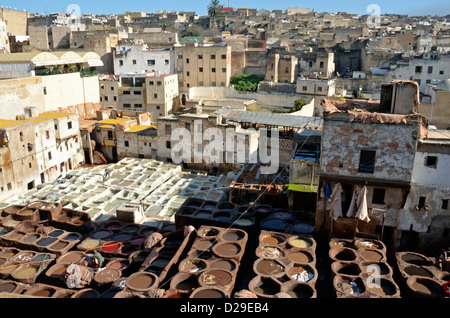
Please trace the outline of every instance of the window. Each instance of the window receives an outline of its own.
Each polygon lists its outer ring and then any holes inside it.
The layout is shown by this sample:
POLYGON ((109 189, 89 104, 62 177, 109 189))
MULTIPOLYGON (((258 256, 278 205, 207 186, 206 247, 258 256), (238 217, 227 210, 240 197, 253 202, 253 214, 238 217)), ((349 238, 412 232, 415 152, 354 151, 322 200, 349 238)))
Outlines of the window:
POLYGON ((52 156, 51 152, 48 152, 48 159, 51 160, 52 160, 52 156))
POLYGON ((198 86, 202 87, 203 86, 203 82, 199 82, 198 86))
POLYGON ((224 87, 226 86, 226 83, 225 82, 221 82, 221 86, 224 87))
POLYGON ((169 64, 169 60, 166 59, 164 62, 166 66, 167 65, 169 64))
POLYGON ((161 80, 160 82, 159 80, 157 83, 158 86, 161 86, 162 84, 161 80))
POLYGON ((158 98, 158 94, 156 93, 154 93, 153 96, 153 98, 157 99, 158 98))
POLYGON ((104 99, 104 101, 108 101, 108 96, 105 96, 104 99))
POLYGON ((438 73, 441 75, 445 74, 444 73, 444 71, 442 70, 438 73))
POLYGON ((307 86, 303 86, 302 89, 303 91, 307 91, 307 86))
POLYGON ((226 73, 226 68, 222 68, 222 72, 225 73, 226 73))
POLYGON ((416 74, 417 73, 421 73, 422 71, 422 66, 416 66, 415 69, 416 74))
POLYGON ((108 131, 108 140, 113 140, 113 132, 112 131, 108 131))
POLYGON ((149 81, 149 85, 152 86, 154 85, 154 82, 153 81, 149 81))
POLYGON ((186 61, 187 64, 189 64, 189 58, 187 58, 186 61))
POLYGON ((156 109, 159 110, 160 108, 160 106, 156 106, 156 109))
POLYGON ((123 108, 131 108, 131 104, 127 103, 124 103, 123 106, 123 108))
POLYGON ((137 108, 142 108, 143 107, 142 104, 134 104, 134 107, 137 108))
POLYGON ((425 161, 425 165, 428 167, 435 168, 437 167, 437 157, 435 156, 427 156, 425 161))
POLYGON ((318 92, 322 92, 322 87, 320 85, 318 88, 318 92))
POLYGON ((419 198, 418 207, 419 209, 423 209, 425 207, 426 197, 421 197, 419 198))
POLYGON ((132 60, 133 65, 136 65, 137 63, 137 61, 136 60, 132 60))
POLYGON ((129 147, 129 141, 125 141, 124 143, 125 147, 129 147))
POLYGON ((45 87, 43 87, 43 94, 46 95, 47 95, 47 88, 45 87))
POLYGON ((441 209, 446 210, 448 209, 448 204, 449 200, 447 199, 443 199, 442 202, 441 209))
POLYGON ((167 149, 171 149, 171 141, 166 141, 166 147, 167 149))
POLYGON ((178 54, 177 57, 179 59, 183 59, 183 55, 182 54, 178 54))
POLYGON ((379 189, 375 188, 373 191, 372 202, 372 204, 384 204, 385 194, 385 189, 379 189))
POLYGON ((224 59, 226 59, 226 54, 222 54, 221 58, 224 59))
POLYGON ((190 76, 190 72, 188 71, 187 70, 186 76, 190 76))
POLYGON ((211 70, 213 74, 214 73, 216 72, 216 68, 212 68, 211 70))
POLYGON ((362 150, 360 154, 360 160, 358 172, 365 173, 374 173, 376 151, 368 150, 362 150))
POLYGON ((147 65, 150 66, 154 66, 156 64, 155 61, 156 60, 147 60, 147 65))
POLYGON ((117 101, 117 96, 113 96, 113 100, 116 101, 117 101))
POLYGON ((324 63, 322 60, 320 63, 320 68, 324 68, 324 63))
POLYGON ((215 54, 211 54, 211 59, 215 59, 216 58, 215 54))
POLYGON ((134 95, 140 95, 143 93, 140 91, 134 91, 134 95))
POLYGON ((123 60, 119 60, 119 65, 122 66, 123 66, 124 62, 123 64, 123 60))
POLYGON ((50 132, 48 131, 46 131, 46 139, 50 139, 50 132))
POLYGON ((216 86, 216 82, 213 82, 212 81, 211 86, 215 87, 216 86))
POLYGON ((72 123, 70 120, 68 123, 68 129, 72 129, 72 123))
POLYGON ((198 59, 203 59, 203 54, 198 54, 198 59))
POLYGON ((289 68, 287 66, 285 69, 285 73, 289 73, 289 68))
POLYGON ((199 70, 199 72, 203 72, 203 67, 200 67, 199 70))
POLYGON ((428 69, 428 74, 431 74, 433 71, 433 66, 429 66, 428 69))
POLYGON ((171 126, 169 125, 165 125, 165 134, 171 134, 171 126))
POLYGON ((110 90, 113 91, 114 91, 115 88, 114 87, 110 87, 110 90))
POLYGON ((185 128, 190 131, 190 128, 191 124, 186 122, 185 124, 185 128))
POLYGON ((13 184, 9 183, 8 182, 7 187, 9 191, 12 190, 12 185, 13 184))
POLYGON ((129 91, 123 91, 123 95, 129 95, 132 93, 129 91))

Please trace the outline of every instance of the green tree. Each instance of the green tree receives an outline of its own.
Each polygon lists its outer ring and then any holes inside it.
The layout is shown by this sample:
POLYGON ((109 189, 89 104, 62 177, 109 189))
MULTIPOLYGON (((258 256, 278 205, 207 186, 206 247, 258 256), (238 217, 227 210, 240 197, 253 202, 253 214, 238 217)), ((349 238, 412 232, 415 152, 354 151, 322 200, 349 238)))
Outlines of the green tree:
POLYGON ((308 103, 302 98, 300 98, 296 100, 293 107, 290 110, 290 112, 295 112, 301 110, 303 106, 304 106, 308 103))
POLYGON ((221 5, 220 4, 219 0, 211 0, 211 1, 207 8, 208 12, 208 16, 212 19, 211 28, 214 24, 215 27, 216 16, 217 17, 222 11, 223 6, 221 5))

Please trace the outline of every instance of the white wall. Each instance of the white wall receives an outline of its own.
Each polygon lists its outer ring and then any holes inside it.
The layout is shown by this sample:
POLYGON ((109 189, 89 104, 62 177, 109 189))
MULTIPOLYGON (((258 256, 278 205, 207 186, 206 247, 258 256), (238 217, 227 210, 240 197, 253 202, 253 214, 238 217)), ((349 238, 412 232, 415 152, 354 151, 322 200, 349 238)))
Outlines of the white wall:
POLYGON ((174 51, 143 51, 141 46, 133 46, 130 51, 124 54, 114 54, 114 74, 118 75, 123 74, 140 72, 147 71, 153 71, 165 74, 174 74, 174 51), (148 65, 148 60, 154 60, 156 65, 148 65), (120 65, 120 61, 123 61, 123 66, 120 65), (137 63, 133 64, 133 59, 137 63))

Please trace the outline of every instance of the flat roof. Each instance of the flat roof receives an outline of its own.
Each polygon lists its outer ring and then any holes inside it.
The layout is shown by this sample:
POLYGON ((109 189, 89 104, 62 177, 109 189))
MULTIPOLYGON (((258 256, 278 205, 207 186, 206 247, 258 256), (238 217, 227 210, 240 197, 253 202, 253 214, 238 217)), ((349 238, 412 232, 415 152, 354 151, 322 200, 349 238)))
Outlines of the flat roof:
POLYGON ((2 129, 12 127, 19 124, 23 123, 26 121, 10 120, 4 119, 0 119, 0 129, 2 129))
POLYGON ((221 115, 227 121, 231 121, 243 123, 250 123, 276 126, 311 129, 321 129, 324 121, 319 117, 311 117, 294 115, 274 113, 251 112, 238 110, 226 109, 219 109, 212 114, 221 115))
POLYGON ((74 113, 73 113, 53 112, 45 112, 40 114, 36 117, 38 118, 53 119, 57 119, 66 117, 74 115, 78 115, 74 113))
POLYGON ((146 125, 136 125, 134 126, 133 126, 127 129, 126 132, 137 132, 153 128, 154 130, 155 128, 154 126, 146 125))
POLYGON ((133 120, 134 119, 124 118, 117 118, 115 119, 112 118, 108 119, 101 121, 98 122, 99 124, 112 125, 118 124, 133 120))

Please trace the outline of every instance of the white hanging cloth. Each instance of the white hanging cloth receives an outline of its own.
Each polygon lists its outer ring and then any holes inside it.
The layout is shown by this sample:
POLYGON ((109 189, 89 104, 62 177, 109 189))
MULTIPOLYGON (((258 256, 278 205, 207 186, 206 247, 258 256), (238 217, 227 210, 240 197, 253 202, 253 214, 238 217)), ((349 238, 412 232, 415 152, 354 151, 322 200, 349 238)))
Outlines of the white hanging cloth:
POLYGON ((370 222, 370 219, 368 215, 367 195, 368 190, 366 186, 363 186, 363 187, 360 192, 358 199, 358 209, 356 214, 356 218, 366 222, 370 222))
POLYGON ((342 202, 341 195, 343 191, 340 183, 336 183, 330 198, 329 200, 331 207, 331 214, 332 218, 336 221, 338 218, 342 216, 342 202))

